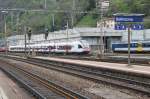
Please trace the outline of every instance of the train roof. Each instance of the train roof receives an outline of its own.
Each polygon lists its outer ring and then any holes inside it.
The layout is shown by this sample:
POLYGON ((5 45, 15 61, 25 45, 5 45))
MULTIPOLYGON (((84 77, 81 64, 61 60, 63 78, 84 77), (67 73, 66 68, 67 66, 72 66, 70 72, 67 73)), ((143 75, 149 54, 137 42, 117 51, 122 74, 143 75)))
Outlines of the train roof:
MULTIPOLYGON (((133 41, 135 42, 130 42, 133 43, 150 43, 150 41, 133 41)), ((128 44, 128 42, 119 42, 121 43, 118 42, 116 43, 111 43, 114 44, 128 44)))
MULTIPOLYGON (((29 47, 40 46, 55 45, 53 44, 59 45, 63 45, 68 44, 72 45, 73 44, 83 44, 83 43, 87 44, 88 42, 85 40, 81 40, 77 41, 71 41, 65 42, 61 42, 53 43, 55 42, 47 43, 39 43, 35 44, 37 43, 31 44, 27 44, 27 48, 29 45, 29 47)), ((23 47, 26 45, 22 44, 24 45, 14 45, 12 46, 12 45, 8 47, 23 47)))

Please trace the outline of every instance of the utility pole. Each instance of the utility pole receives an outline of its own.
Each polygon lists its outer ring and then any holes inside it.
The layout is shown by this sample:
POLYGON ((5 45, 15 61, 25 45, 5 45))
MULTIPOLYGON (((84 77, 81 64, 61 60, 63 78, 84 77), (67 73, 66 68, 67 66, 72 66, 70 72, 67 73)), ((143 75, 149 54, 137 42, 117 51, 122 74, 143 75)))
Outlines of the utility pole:
POLYGON ((68 52, 68 44, 69 40, 68 35, 68 31, 69 27, 68 20, 67 19, 67 24, 66 28, 67 26, 66 33, 67 38, 66 49, 66 55, 68 52))
POLYGON ((44 0, 44 8, 47 9, 47 0, 44 0))
POLYGON ((11 14, 11 28, 13 33, 13 29, 14 25, 13 27, 14 19, 14 15, 12 11, 11 14))
POLYGON ((144 28, 143 33, 143 39, 144 41, 147 40, 146 37, 146 30, 144 28))
POLYGON ((104 42, 103 37, 104 39, 104 33, 103 28, 105 25, 105 23, 103 19, 104 11, 107 11, 109 7, 109 2, 110 4, 109 0, 98 0, 97 3, 97 8, 101 9, 100 10, 100 21, 101 19, 100 24, 100 49, 99 53, 100 51, 99 55, 100 53, 100 58, 103 58, 104 50, 104 42))
POLYGON ((25 42, 24 46, 25 44, 25 57, 27 57, 27 33, 26 29, 27 29, 25 25, 24 28, 24 35, 25 39, 24 37, 25 41, 24 44, 25 42))
POLYGON ((16 26, 17 24, 17 31, 19 35, 19 25, 20 17, 19 19, 20 14, 18 12, 17 16, 17 20, 15 21, 17 21, 16 26))
POLYGON ((4 28, 5 34, 4 32, 5 40, 5 46, 6 52, 5 50, 6 57, 8 55, 8 51, 7 38, 7 25, 6 20, 6 16, 4 14, 4 19, 5 23, 4 28))
POLYGON ((96 3, 97 10, 100 10, 100 24, 99 22, 100 34, 99 44, 98 51, 101 59, 102 57, 103 59, 103 47, 104 43, 103 38, 103 5, 102 4, 103 0, 98 0, 96 3))
MULTIPOLYGON (((101 31, 100 38, 100 57, 103 58, 103 47, 104 43, 103 38, 103 9, 101 7, 101 10, 100 21, 101 19, 100 24, 101 22, 100 29, 100 33, 101 31)), ((102 7, 102 2, 101 5, 102 7)))
POLYGON ((52 14, 52 22, 53 32, 53 36, 54 40, 53 38, 54 46, 54 54, 56 49, 55 41, 56 37, 55 34, 54 30, 55 32, 55 16, 56 15, 52 14))
POLYGON ((72 11, 71 15, 72 25, 73 28, 74 24, 74 18, 75 12, 74 14, 76 3, 75 5, 76 1, 77 0, 72 0, 72 11))
POLYGON ((130 46, 131 40, 131 27, 132 26, 128 25, 128 66, 132 65, 131 64, 131 47, 130 49, 131 44, 130 46))
POLYGON ((56 15, 52 14, 52 23, 54 29, 55 23, 55 16, 56 15))
POLYGON ((0 11, 3 13, 4 17, 4 33, 5 45, 5 50, 6 48, 5 52, 6 56, 8 55, 8 51, 7 38, 7 27, 6 16, 8 12, 9 11, 0 11))

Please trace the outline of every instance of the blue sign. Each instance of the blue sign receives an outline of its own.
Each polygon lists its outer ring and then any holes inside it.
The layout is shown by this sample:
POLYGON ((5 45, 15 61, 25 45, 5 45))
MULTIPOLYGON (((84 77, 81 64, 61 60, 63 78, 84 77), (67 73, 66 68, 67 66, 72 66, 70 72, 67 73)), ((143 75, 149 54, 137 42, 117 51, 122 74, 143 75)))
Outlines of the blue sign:
POLYGON ((121 24, 115 24, 115 30, 126 30, 127 27, 125 26, 127 25, 121 24))
POLYGON ((143 16, 115 16, 115 22, 143 22, 143 16))
POLYGON ((132 30, 143 30, 144 29, 144 25, 140 24, 136 24, 132 25, 131 29, 132 27, 132 30))

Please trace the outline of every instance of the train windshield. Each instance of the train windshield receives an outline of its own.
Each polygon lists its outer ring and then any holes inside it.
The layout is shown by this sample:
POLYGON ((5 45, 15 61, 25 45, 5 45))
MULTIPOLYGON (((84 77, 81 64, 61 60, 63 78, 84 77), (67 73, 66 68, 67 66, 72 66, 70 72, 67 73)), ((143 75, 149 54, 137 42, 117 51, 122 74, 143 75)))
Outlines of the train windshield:
POLYGON ((82 47, 79 43, 78 48, 82 48, 82 47))
POLYGON ((83 47, 89 47, 89 45, 87 41, 83 40, 80 41, 83 47))

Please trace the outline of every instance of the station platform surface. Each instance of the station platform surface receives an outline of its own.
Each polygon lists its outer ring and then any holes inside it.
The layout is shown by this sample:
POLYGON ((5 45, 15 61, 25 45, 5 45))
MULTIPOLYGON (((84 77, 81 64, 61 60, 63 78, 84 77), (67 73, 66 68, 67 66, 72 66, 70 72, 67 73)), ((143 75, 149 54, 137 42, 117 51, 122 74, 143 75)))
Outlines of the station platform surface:
POLYGON ((112 63, 104 62, 90 61, 82 60, 66 59, 59 58, 45 57, 34 57, 34 58, 46 60, 55 61, 61 62, 74 64, 78 65, 89 66, 99 68, 109 69, 114 70, 126 72, 138 74, 143 75, 150 76, 150 65, 145 66, 137 65, 133 65, 129 66, 126 64, 112 63))
MULTIPOLYGON (((137 56, 139 55, 135 56, 137 55, 131 55, 131 59, 139 59, 146 60, 150 60, 150 56, 146 55, 140 56, 141 55, 137 56)), ((120 55, 116 56, 110 56, 108 57, 115 58, 123 58, 128 59, 128 56, 126 55, 127 56, 123 55, 118 56, 120 55)))

